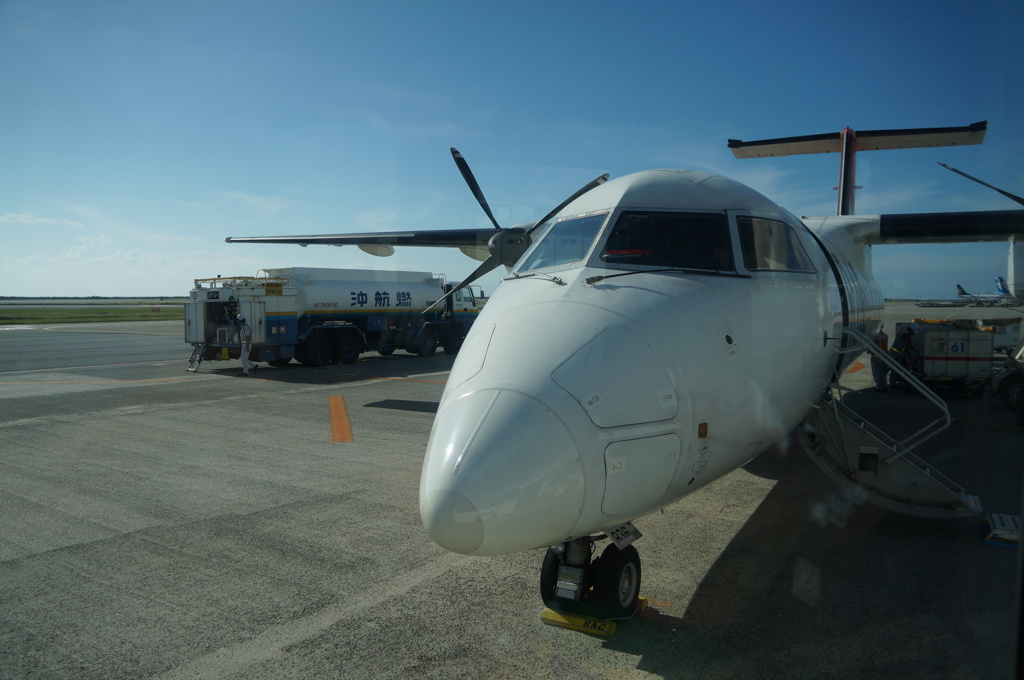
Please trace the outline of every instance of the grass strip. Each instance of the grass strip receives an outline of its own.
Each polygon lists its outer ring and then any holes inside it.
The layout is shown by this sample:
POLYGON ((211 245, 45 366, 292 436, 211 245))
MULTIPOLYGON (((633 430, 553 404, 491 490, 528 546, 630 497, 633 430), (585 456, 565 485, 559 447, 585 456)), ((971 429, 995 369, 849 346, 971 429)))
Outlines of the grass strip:
POLYGON ((167 320, 184 320, 184 309, 180 306, 154 306, 150 308, 99 308, 84 305, 74 308, 51 309, 47 308, 36 308, 0 309, 0 325, 25 324, 45 324, 154 321, 167 320))

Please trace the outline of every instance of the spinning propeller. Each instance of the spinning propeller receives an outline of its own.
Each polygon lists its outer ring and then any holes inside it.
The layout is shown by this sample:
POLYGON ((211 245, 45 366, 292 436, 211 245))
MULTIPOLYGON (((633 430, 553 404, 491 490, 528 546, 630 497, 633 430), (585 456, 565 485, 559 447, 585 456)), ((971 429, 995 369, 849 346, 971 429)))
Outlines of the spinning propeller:
POLYGON ((494 217, 487 201, 467 162, 457 149, 451 148, 453 158, 468 186, 497 231, 488 242, 489 257, 473 272, 454 288, 436 302, 431 307, 441 304, 459 290, 465 287, 500 265, 512 267, 526 251, 532 242, 531 234, 574 200, 608 180, 610 175, 606 174, 599 176, 566 199, 528 229, 520 227, 502 228, 494 217))

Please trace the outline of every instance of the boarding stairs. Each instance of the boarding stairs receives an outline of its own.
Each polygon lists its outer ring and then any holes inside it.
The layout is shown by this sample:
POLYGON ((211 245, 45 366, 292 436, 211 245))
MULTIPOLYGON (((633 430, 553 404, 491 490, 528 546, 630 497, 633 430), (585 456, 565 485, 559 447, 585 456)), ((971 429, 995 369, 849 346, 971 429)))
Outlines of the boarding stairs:
POLYGON ((189 361, 189 364, 186 370, 188 372, 197 372, 205 354, 206 344, 204 343, 196 343, 193 345, 194 349, 189 361))
POLYGON ((916 448, 949 427, 951 420, 946 403, 915 376, 883 351, 867 336, 852 328, 844 328, 843 353, 860 354, 866 351, 879 358, 905 383, 923 395, 938 412, 937 416, 915 432, 898 440, 854 411, 843 399, 852 390, 839 384, 838 375, 795 433, 812 459, 831 477, 858 497, 890 510, 917 516, 932 517, 968 517, 982 512, 978 497, 966 494, 962 488, 914 453, 916 448))

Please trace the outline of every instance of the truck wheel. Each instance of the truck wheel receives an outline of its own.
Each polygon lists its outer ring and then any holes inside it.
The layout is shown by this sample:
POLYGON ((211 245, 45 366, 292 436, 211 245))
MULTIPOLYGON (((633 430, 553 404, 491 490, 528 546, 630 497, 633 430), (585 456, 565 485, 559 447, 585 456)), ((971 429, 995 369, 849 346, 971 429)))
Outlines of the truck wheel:
POLYGON ((442 348, 446 354, 453 355, 457 354, 462 345, 463 339, 459 337, 450 336, 445 338, 442 344, 442 348))
POLYGON ((327 338, 320 333, 312 333, 303 344, 303 351, 300 361, 305 365, 320 367, 329 363, 331 354, 331 348, 327 338))
POLYGON ((428 357, 435 354, 437 347, 437 341, 435 336, 431 333, 425 333, 422 338, 418 346, 418 354, 422 357, 428 357))
POLYGON ((357 362, 360 354, 361 344, 359 338, 350 332, 342 333, 341 339, 337 343, 335 349, 335 354, 340 362, 344 364, 351 364, 357 362))
POLYGON ((1016 408, 1020 400, 1024 399, 1024 378, 1013 377, 1017 379, 1009 378, 1005 379, 1008 384, 1004 387, 1003 395, 1011 408, 1016 408))

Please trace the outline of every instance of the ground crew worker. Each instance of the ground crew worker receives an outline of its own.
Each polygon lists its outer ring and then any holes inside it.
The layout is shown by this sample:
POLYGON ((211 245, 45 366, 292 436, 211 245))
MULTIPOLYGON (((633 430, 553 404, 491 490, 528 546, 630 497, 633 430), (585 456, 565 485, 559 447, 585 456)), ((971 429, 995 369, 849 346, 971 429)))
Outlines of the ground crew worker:
MULTIPOLYGON (((910 323, 896 339, 889 350, 889 355, 909 372, 912 368, 912 363, 911 359, 912 355, 917 354, 918 350, 914 344, 913 338, 919 331, 919 325, 916 323, 910 323)), ((890 383, 895 384, 894 373, 890 383)))
MULTIPOLYGON (((882 358, 872 353, 871 360, 871 367, 872 375, 876 385, 875 392, 887 392, 889 388, 887 380, 891 370, 882 358)), ((881 324, 878 331, 875 336, 874 341, 882 353, 888 353, 889 348, 888 343, 888 337, 884 330, 884 324, 881 324)))
POLYGON ((251 329, 247 323, 244 314, 237 314, 236 319, 239 324, 239 338, 241 345, 241 350, 240 357, 242 368, 241 376, 248 376, 250 367, 255 371, 258 367, 250 361, 249 356, 252 348, 251 343, 252 342, 251 329))

